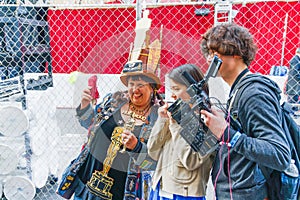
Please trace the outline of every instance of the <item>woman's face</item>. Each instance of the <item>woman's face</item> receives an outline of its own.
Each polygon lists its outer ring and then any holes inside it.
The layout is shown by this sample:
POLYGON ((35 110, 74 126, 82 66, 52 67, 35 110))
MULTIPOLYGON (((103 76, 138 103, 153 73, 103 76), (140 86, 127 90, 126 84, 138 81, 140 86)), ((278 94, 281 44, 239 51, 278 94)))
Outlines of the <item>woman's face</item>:
POLYGON ((188 93, 186 92, 187 88, 185 85, 178 83, 171 79, 170 80, 170 87, 172 94, 172 99, 173 97, 176 101, 176 99, 180 98, 184 101, 186 102, 190 100, 190 97, 188 93))
POLYGON ((148 82, 141 80, 142 79, 137 80, 133 80, 130 78, 129 77, 128 84, 128 93, 132 103, 137 106, 143 107, 149 104, 151 99, 151 95, 153 92, 153 90, 148 82))

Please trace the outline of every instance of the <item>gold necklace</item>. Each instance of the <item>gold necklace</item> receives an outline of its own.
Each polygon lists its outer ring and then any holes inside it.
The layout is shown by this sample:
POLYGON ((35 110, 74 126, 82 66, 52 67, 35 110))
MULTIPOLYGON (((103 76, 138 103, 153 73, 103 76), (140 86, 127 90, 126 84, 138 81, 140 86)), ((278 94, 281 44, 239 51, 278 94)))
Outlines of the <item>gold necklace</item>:
POLYGON ((145 108, 142 110, 138 109, 131 103, 129 103, 128 110, 123 112, 123 114, 134 117, 136 119, 138 119, 144 122, 146 121, 146 116, 145 116, 150 109, 151 107, 150 103, 146 108, 145 108))

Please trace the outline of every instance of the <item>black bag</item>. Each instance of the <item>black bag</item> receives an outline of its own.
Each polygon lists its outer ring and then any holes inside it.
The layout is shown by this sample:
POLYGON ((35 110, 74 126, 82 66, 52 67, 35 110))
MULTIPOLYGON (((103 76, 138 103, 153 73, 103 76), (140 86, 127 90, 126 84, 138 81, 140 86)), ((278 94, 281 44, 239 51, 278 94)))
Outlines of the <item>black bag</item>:
MULTIPOLYGON (((299 190, 300 182, 300 178, 299 174, 300 168, 300 160, 299 162, 300 154, 300 128, 298 124, 294 120, 291 115, 293 114, 292 106, 286 102, 281 105, 282 122, 282 126, 286 134, 287 139, 290 147, 291 155, 293 161, 291 162, 290 167, 293 167, 294 169, 289 168, 283 171, 271 170, 263 166, 259 166, 267 180, 268 192, 268 200, 295 200, 300 199, 300 194, 299 190), (295 173, 291 173, 291 169, 295 171, 295 173)), ((264 84, 268 86, 265 82, 261 81, 261 76, 259 75, 253 74, 253 76, 257 76, 257 79, 253 79, 245 84, 239 86, 235 92, 240 94, 239 95, 235 94, 231 100, 232 104, 239 101, 234 97, 240 95, 245 89, 247 85, 256 81, 264 84)))
POLYGON ((80 153, 77 158, 73 160, 65 170, 62 175, 62 178, 58 187, 56 193, 66 199, 70 199, 75 191, 77 185, 76 183, 76 179, 79 177, 76 177, 81 167, 84 163, 85 162, 89 152, 87 147, 85 147, 80 153))

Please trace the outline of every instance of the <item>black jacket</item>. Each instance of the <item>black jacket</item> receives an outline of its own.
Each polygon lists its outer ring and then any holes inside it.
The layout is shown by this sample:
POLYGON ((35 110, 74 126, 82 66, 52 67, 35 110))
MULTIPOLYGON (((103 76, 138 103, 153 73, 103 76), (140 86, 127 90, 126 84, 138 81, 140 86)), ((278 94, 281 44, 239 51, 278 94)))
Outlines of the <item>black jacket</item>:
MULTIPOLYGON (((230 191, 234 200, 241 200, 250 199, 261 200, 268 196, 265 183, 265 178, 257 164, 278 170, 283 170, 288 167, 290 159, 290 153, 287 141, 281 125, 280 105, 279 101, 281 92, 276 83, 269 79, 260 75, 252 74, 246 76, 232 88, 233 94, 235 90, 245 84, 245 89, 237 91, 230 114, 238 119, 242 127, 242 133, 233 148, 229 147, 225 144, 221 146, 216 157, 212 173, 213 181, 217 183, 216 192, 218 200, 230 199, 230 191)), ((237 131, 232 128, 227 128, 224 132, 224 136, 223 141, 230 141, 237 131)))

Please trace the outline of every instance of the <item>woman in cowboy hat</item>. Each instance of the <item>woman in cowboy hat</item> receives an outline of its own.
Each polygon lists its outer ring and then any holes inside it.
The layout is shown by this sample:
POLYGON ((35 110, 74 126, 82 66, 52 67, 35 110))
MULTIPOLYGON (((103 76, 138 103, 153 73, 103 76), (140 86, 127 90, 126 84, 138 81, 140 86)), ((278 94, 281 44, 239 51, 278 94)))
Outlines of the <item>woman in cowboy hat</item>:
POLYGON ((77 159, 72 162, 65 172, 57 193, 66 198, 70 198, 74 192, 74 200, 92 200, 111 199, 115 200, 130 199, 147 199, 148 191, 147 187, 150 181, 151 173, 155 168, 156 162, 149 157, 147 153, 147 142, 153 125, 157 118, 157 110, 160 105, 164 105, 162 99, 156 91, 160 88, 161 84, 159 79, 154 73, 143 70, 142 63, 138 61, 133 63, 126 63, 120 77, 122 83, 129 89, 125 92, 117 92, 113 94, 109 94, 103 98, 103 102, 98 105, 93 109, 91 103, 93 99, 90 88, 84 90, 80 106, 76 109, 80 124, 89 129, 89 138, 87 143, 77 159))

